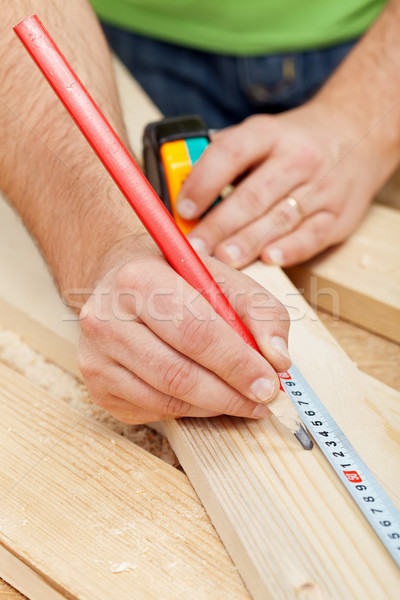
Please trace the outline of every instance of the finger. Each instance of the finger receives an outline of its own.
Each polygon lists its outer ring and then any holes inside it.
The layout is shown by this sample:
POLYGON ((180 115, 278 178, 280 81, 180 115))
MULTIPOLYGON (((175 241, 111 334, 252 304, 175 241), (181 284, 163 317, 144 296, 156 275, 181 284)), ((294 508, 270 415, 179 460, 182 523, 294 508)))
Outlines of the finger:
POLYGON ((118 391, 119 395, 111 394, 107 395, 101 403, 101 407, 120 421, 134 425, 140 425, 154 421, 163 421, 169 419, 179 419, 183 417, 216 417, 219 413, 203 409, 173 397, 162 394, 157 395, 153 389, 130 373, 124 384, 118 391), (132 390, 136 390, 136 395, 132 395, 132 390), (126 394, 128 400, 124 399, 126 394))
POLYGON ((172 418, 164 415, 159 412, 152 412, 134 404, 126 401, 116 396, 108 395, 102 403, 102 408, 112 415, 117 420, 130 425, 140 425, 148 423, 160 421, 167 418, 172 418))
POLYGON ((235 271, 222 263, 206 256, 204 262, 216 280, 234 308, 254 337, 260 350, 276 371, 281 372, 289 368, 291 363, 287 344, 290 321, 288 313, 282 304, 268 291, 245 274, 235 271))
MULTIPOLYGON (((276 157, 264 162, 241 182, 231 194, 210 211, 190 233, 188 238, 197 250, 203 247, 208 253, 212 253, 217 245, 265 214, 279 199, 288 195, 291 190, 299 186, 309 174, 303 168, 297 168, 290 157, 276 157)), ((237 247, 226 244, 225 253, 229 255, 232 261, 236 259, 237 247)))
POLYGON ((241 268, 249 264, 259 257, 264 247, 270 242, 292 231, 300 224, 303 219, 303 213, 292 204, 289 198, 277 203, 268 214, 260 218, 234 235, 218 245, 215 250, 215 256, 223 262, 236 268, 241 268))
POLYGON ((267 156, 275 141, 275 126, 273 120, 263 115, 263 129, 259 127, 259 117, 253 117, 237 125, 224 130, 215 135, 189 175, 182 187, 176 206, 178 212, 184 219, 192 219, 201 215, 214 201, 225 186, 235 181, 238 176, 267 156))
POLYGON ((84 342, 79 352, 79 364, 92 400, 94 404, 106 410, 121 421, 138 424, 155 420, 160 420, 168 418, 177 418, 185 416, 202 417, 209 417, 218 414, 215 410, 211 411, 200 408, 194 405, 160 392, 115 361, 97 352, 93 352, 92 344, 84 342))
POLYGON ((288 267, 305 261, 311 258, 328 247, 333 243, 332 232, 335 226, 336 216, 330 212, 326 211, 322 211, 316 213, 307 219, 294 231, 285 236, 280 238, 269 244, 262 251, 261 256, 262 260, 267 263, 288 267))
MULTIPOLYGON (((114 340, 103 348, 106 354, 126 369, 128 373, 112 391, 125 399, 131 399, 133 403, 149 410, 156 411, 165 417, 174 418, 185 416, 207 416, 219 414, 227 414, 251 418, 257 406, 256 402, 252 402, 219 378, 218 376, 179 353, 157 338, 155 334, 143 325, 133 323, 129 325, 114 323, 114 340), (193 405, 196 409, 189 409, 187 405, 193 405)), ((259 410, 261 416, 269 415, 269 408, 259 410)))
MULTIPOLYGON (((136 262, 133 270, 128 266, 125 270, 126 283, 120 281, 121 289, 126 289, 134 280, 142 296, 146 300, 139 318, 163 341, 176 350, 217 375, 244 396, 254 401, 266 401, 275 395, 278 382, 274 369, 263 357, 240 338, 230 325, 217 315, 205 298, 174 273, 161 261, 155 263, 151 273, 146 262, 141 270, 136 262), (159 286, 154 288, 155 280, 159 286)), ((120 302, 130 302, 130 296, 124 295, 120 302)))

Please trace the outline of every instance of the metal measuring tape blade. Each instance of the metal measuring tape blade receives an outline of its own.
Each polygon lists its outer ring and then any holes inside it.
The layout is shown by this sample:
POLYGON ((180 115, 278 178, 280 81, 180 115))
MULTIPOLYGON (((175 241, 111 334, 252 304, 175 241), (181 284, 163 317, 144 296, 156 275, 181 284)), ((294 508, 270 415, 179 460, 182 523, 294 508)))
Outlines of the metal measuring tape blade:
POLYGON ((311 387, 296 367, 293 365, 287 372, 278 374, 284 389, 293 402, 301 418, 315 441, 331 465, 365 517, 396 563, 400 568, 400 512, 399 512, 327 410, 311 387))

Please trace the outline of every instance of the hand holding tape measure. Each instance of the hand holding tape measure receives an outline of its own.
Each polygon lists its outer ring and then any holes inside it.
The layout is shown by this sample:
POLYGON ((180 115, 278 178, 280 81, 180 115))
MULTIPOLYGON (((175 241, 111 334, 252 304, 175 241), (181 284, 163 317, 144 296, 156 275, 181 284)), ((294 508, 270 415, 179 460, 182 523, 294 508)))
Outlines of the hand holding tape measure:
POLYGON ((195 227, 200 219, 186 220, 179 215, 176 209, 176 202, 181 186, 191 171, 193 166, 197 161, 210 142, 209 132, 205 123, 201 117, 196 115, 189 115, 180 117, 175 117, 148 124, 144 131, 143 142, 143 150, 145 173, 147 178, 174 218, 181 231, 186 235, 195 227))
MULTIPOLYGON (((279 374, 282 386, 294 403, 298 412, 307 428, 344 485, 399 567, 400 565, 400 514, 374 477, 297 368, 293 365, 288 372, 279 374)), ((144 154, 146 175, 183 232, 187 234, 197 224, 197 220, 185 221, 179 216, 175 208, 176 199, 181 186, 210 140, 206 125, 200 117, 191 115, 158 121, 147 126, 144 135, 144 154)))

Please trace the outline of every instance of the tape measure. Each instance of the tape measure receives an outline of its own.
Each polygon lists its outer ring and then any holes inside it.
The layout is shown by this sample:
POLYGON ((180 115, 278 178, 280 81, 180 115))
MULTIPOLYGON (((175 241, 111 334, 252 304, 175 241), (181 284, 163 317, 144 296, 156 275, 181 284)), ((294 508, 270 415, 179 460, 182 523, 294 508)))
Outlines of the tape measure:
MULTIPOLYGON (((289 371, 278 374, 282 387, 294 404, 302 420, 315 441, 366 518, 396 563, 400 568, 400 514, 389 498, 302 375, 293 364, 289 371)), ((181 230, 186 234, 195 226, 198 220, 185 221, 176 213, 175 202, 181 186, 193 166, 209 143, 208 130, 203 120, 194 114, 150 123, 146 128, 144 134, 144 159, 146 176, 176 221, 181 230)))
MULTIPOLYGON (((200 219, 188 220, 182 219, 175 209, 177 197, 183 183, 193 167, 210 142, 208 129, 202 118, 196 114, 170 118, 148 124, 145 129, 143 139, 143 151, 145 175, 172 215, 182 232, 186 235, 195 227, 200 219)), ((218 197, 208 211, 220 200, 218 197)))
POLYGON ((368 521, 396 563, 400 568, 400 514, 389 498, 351 444, 297 368, 293 364, 289 371, 278 374, 283 388, 293 402, 300 416, 313 438, 368 521))

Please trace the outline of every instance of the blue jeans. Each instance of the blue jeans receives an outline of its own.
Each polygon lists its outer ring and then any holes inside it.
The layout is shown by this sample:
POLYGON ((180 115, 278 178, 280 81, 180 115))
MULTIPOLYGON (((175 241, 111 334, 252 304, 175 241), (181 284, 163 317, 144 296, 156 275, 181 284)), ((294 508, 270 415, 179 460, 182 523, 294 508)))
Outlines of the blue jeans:
POLYGON ((166 117, 194 113, 201 115, 210 128, 221 128, 234 124, 255 113, 276 113, 297 107, 312 97, 343 59, 356 42, 355 40, 331 47, 318 50, 252 57, 222 55, 187 48, 137 35, 106 24, 102 24, 108 41, 115 52, 166 117))

